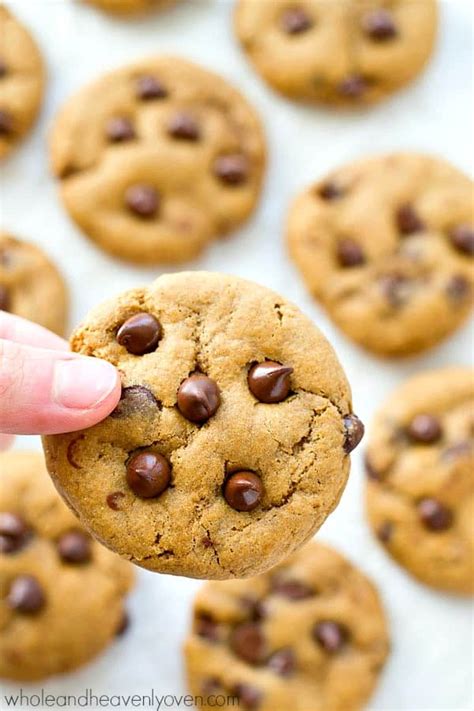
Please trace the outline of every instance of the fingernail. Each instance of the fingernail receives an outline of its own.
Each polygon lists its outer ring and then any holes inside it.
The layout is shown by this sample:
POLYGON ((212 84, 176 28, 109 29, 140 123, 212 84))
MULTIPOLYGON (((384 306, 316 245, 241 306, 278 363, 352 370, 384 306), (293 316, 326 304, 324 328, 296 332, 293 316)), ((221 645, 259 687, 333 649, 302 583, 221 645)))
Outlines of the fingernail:
POLYGON ((83 410, 95 408, 112 393, 116 386, 118 374, 115 368, 108 362, 98 359, 84 357, 57 362, 55 366, 53 392, 54 400, 63 407, 73 409, 83 410))

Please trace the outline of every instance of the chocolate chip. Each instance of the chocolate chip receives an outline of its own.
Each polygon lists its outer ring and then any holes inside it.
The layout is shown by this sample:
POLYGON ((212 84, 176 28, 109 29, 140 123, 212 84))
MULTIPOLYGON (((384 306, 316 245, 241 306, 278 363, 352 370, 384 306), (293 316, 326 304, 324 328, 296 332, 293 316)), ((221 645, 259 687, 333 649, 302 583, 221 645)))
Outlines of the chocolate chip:
POLYGON ((222 690, 222 686, 220 680, 216 677, 211 677, 203 681, 201 688, 202 692, 205 697, 212 695, 216 695, 220 691, 222 690))
POLYGON ((0 110, 0 136, 6 136, 10 135, 13 131, 13 117, 8 111, 4 110, 0 110))
POLYGON ((195 374, 185 379, 180 385, 177 396, 177 405, 179 410, 184 417, 190 421, 196 423, 202 423, 206 421, 216 413, 220 405, 220 392, 216 382, 204 374, 195 374))
POLYGON ((143 218, 151 218, 155 216, 158 210, 160 203, 160 199, 157 191, 152 187, 148 185, 144 185, 137 184, 129 187, 125 193, 125 205, 136 215, 143 218))
POLYGON ((451 277, 446 286, 446 293, 451 301, 458 303, 464 301, 470 293, 471 289, 469 282, 463 275, 458 274, 451 277))
POLYGON ((117 628, 116 632, 116 636, 119 637, 125 634, 125 632, 129 629, 130 625, 130 618, 127 612, 127 611, 124 610, 121 617, 118 628, 117 628))
POLYGON ((242 597, 241 602, 247 613, 254 621, 259 621, 263 619, 267 616, 267 611, 266 607, 265 600, 258 600, 254 598, 246 597, 242 597))
POLYGON ((472 444, 468 441, 463 441, 456 443, 449 446, 441 452, 441 459, 446 462, 452 462, 458 459, 470 456, 472 451, 472 444))
POLYGON ((379 283, 380 289, 386 300, 393 308, 399 308, 406 302, 411 290, 411 283, 409 279, 403 275, 398 273, 382 275, 379 279, 379 283))
POLYGON ((0 59, 0 79, 5 77, 6 76, 8 72, 8 68, 6 62, 1 57, 0 59))
POLYGON ((364 461, 365 465, 365 469, 367 476, 370 480, 376 481, 380 481, 382 478, 382 474, 375 467, 368 456, 367 454, 364 461))
POLYGON ((345 78, 339 85, 338 89, 340 94, 345 97, 351 99, 358 99, 364 94, 367 88, 367 82, 361 75, 353 75, 345 78))
POLYGON ((269 657, 267 664, 268 668, 279 676, 287 677, 292 675, 295 670, 296 665, 296 661, 294 653, 291 649, 287 648, 288 649, 281 649, 269 657))
POLYGON ((10 608, 24 614, 33 614, 39 612, 43 607, 45 603, 45 596, 42 588, 34 576, 26 575, 22 575, 15 578, 11 584, 7 598, 7 603, 10 608))
POLYGON ((208 549, 213 547, 213 545, 212 541, 208 535, 207 535, 203 537, 202 536, 201 543, 204 548, 208 549))
POLYGON ((467 255, 474 255, 474 228, 467 224, 462 224, 456 226, 450 230, 449 235, 451 241, 454 247, 459 251, 467 255))
POLYGON ((263 497, 264 489, 261 479, 255 474, 249 471, 242 471, 231 474, 224 485, 224 496, 228 504, 235 510, 243 512, 248 512, 254 510, 260 503, 263 497))
POLYGON ((112 510, 117 511, 121 510, 121 502, 124 497, 125 499, 125 495, 122 491, 117 491, 109 494, 106 498, 106 503, 112 510))
POLYGON ((363 250, 359 243, 349 238, 345 238, 340 240, 339 241, 337 247, 337 255, 340 265, 344 267, 351 267, 360 266, 366 262, 363 250))
POLYGON ((426 444, 430 444, 439 440, 442 435, 442 430, 440 422, 435 416, 428 414, 417 414, 411 421, 408 426, 407 431, 410 438, 416 442, 426 444))
POLYGON ((121 346, 125 347, 128 352, 134 355, 142 355, 150 353, 155 350, 162 335, 162 329, 160 324, 154 316, 148 313, 139 313, 126 320, 119 329, 117 333, 117 341, 121 346))
POLYGON ((231 154, 218 157, 214 163, 214 174, 224 183, 230 186, 236 186, 242 184, 247 180, 249 172, 249 166, 247 158, 241 154, 231 154))
POLYGON ((58 552, 61 558, 65 562, 75 564, 82 564, 90 561, 91 557, 91 543, 90 538, 80 531, 71 531, 64 534, 59 540, 57 546, 58 552))
POLYGON ((396 223, 399 230, 403 235, 408 235, 422 231, 425 229, 425 225, 411 204, 406 203, 400 206, 396 213, 396 223))
POLYGON ((149 388, 139 385, 122 388, 121 398, 115 410, 111 413, 110 417, 115 418, 119 418, 130 417, 134 415, 144 416, 147 410, 151 412, 162 407, 149 388))
POLYGON ((198 141, 200 138, 200 131, 199 126, 195 118, 189 113, 182 112, 174 115, 170 121, 167 128, 168 134, 175 138, 190 141, 198 141))
POLYGON ((234 653, 249 664, 256 665, 260 663, 264 660, 265 642, 261 628, 259 624, 254 622, 246 622, 236 627, 233 631, 230 640, 230 645, 234 653))
POLYGON ((127 464, 126 471, 126 475, 127 483, 135 494, 141 498, 154 498, 160 495, 166 490, 170 483, 171 479, 171 468, 169 462, 160 454, 149 451, 141 451, 131 457, 127 464))
POLYGON ((140 77, 136 80, 136 94, 139 99, 144 100, 149 100, 166 98, 168 96, 168 92, 164 86, 159 80, 152 76, 145 75, 140 77))
POLYGON ((322 184, 319 188, 317 192, 320 197, 324 200, 329 201, 335 200, 341 198, 344 194, 342 188, 335 183, 330 181, 322 184))
POLYGON ((268 360, 254 365, 250 368, 248 375, 248 387, 256 399, 263 403, 272 404, 282 402, 289 395, 291 388, 291 381, 290 376, 293 372, 293 368, 289 366, 283 365, 277 362, 268 360))
POLYGON ((365 428, 362 422, 355 414, 352 413, 345 416, 343 420, 345 429, 344 451, 348 454, 354 450, 358 445, 363 437, 365 428))
POLYGON ((198 616, 195 623, 195 630, 197 635, 209 641, 214 642, 219 641, 220 637, 219 630, 219 626, 208 614, 203 614, 198 616))
POLYGON ((291 35, 304 33, 312 27, 313 23, 310 17, 303 7, 294 7, 286 9, 281 16, 280 22, 282 30, 286 33, 291 35))
POLYGON ((1 285, 0 286, 0 310, 7 311, 9 311, 10 305, 10 300, 9 293, 6 287, 1 285))
POLYGON ((240 683, 233 688, 233 693, 244 706, 244 707, 250 711, 255 711, 259 706, 263 698, 263 693, 258 689, 248 684, 240 683))
POLYGON ((310 587, 304 583, 294 580, 286 580, 276 579, 273 583, 272 588, 272 592, 285 597, 293 601, 298 601, 312 597, 315 595, 315 591, 310 587))
POLYGON ((80 434, 70 441, 67 447, 67 459, 70 465, 74 468, 79 470, 82 467, 75 461, 75 448, 76 444, 84 439, 85 435, 84 434, 80 434))
POLYGON ((385 521, 376 531, 377 538, 383 543, 388 543, 392 537, 394 529, 394 524, 389 521, 385 521))
POLYGON ((333 654, 339 652, 347 641, 347 630, 338 623, 333 621, 323 621, 316 624, 313 629, 313 637, 328 654, 333 654))
POLYGON ((113 142, 125 142, 134 139, 136 136, 132 122, 128 118, 122 117, 113 117, 108 122, 106 126, 106 135, 109 140, 113 142))
POLYGON ((451 511, 436 499, 427 497, 419 501, 417 507, 418 513, 421 521, 426 528, 435 532, 442 531, 450 528, 453 522, 453 515, 451 511))
POLYGON ((396 26, 392 15, 388 10, 381 8, 365 13, 362 19, 362 28, 367 35, 372 39, 376 41, 384 41, 392 39, 398 34, 396 26))
POLYGON ((0 553, 10 554, 18 551, 23 547, 30 537, 31 531, 23 519, 19 515, 8 512, 0 512, 0 553))

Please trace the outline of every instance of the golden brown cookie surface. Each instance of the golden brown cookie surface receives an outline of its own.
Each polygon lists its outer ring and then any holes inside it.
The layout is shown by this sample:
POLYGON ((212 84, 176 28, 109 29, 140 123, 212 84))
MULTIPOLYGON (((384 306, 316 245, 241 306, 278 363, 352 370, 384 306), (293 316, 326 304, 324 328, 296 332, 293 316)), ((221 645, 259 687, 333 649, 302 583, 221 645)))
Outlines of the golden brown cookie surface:
POLYGON ((422 70, 432 52, 436 34, 437 20, 437 8, 434 0, 394 0, 348 0, 332 2, 325 0, 304 0, 294 3, 283 0, 239 0, 235 16, 236 33, 244 49, 257 70, 269 84, 292 99, 327 103, 342 107, 367 105, 379 101, 409 82, 422 70))
MULTIPOLYGON (((190 692, 210 699, 205 708, 212 708, 216 697, 235 696, 240 708, 252 711, 360 711, 373 690, 388 653, 388 634, 383 609, 375 587, 359 570, 333 549, 313 541, 267 574, 247 580, 207 583, 195 599, 193 629, 185 644, 185 656, 190 692)), ((233 708, 231 702, 224 708, 233 708)))
POLYGON ((0 454, 0 676, 17 680, 33 680, 72 670, 94 658, 120 631, 124 613, 124 597, 133 584, 132 567, 92 540, 58 496, 46 472, 43 458, 40 453, 14 451, 0 454))
POLYGON ((0 309, 14 314, 39 324, 61 336, 65 335, 68 309, 68 297, 65 284, 56 267, 39 248, 31 243, 24 242, 0 231, 0 309))
POLYGON ((390 396, 375 418, 367 450, 367 514, 375 533, 387 552, 419 580, 434 587, 460 594, 472 594, 474 590, 474 463, 473 455, 474 373, 468 368, 445 368, 419 374, 409 379, 390 396))
POLYGON ((108 74, 84 89, 67 102, 55 124, 51 144, 53 171, 61 180, 61 195, 68 211, 83 231, 104 249, 124 259, 142 263, 177 262, 192 259, 219 236, 241 224, 253 210, 260 192, 265 156, 263 133, 256 115, 245 99, 222 78, 180 58, 162 57, 143 61, 108 74))
POLYGON ((44 84, 44 70, 43 63, 39 50, 30 34, 3 5, 0 5, 0 159, 10 153, 28 132, 36 119, 42 99, 44 84))
POLYGON ((79 433, 44 438, 49 471, 66 500, 101 541, 139 565, 156 571, 209 579, 247 576, 266 570, 307 540, 336 506, 346 482, 350 464, 348 455, 361 439, 364 427, 351 411, 350 390, 334 352, 317 328, 294 306, 267 289, 235 277, 199 271, 163 276, 147 288, 130 291, 93 310, 71 338, 73 351, 106 359, 118 367, 122 377, 123 395, 118 407, 101 425, 79 433))
POLYGON ((145 12, 164 7, 172 4, 177 0, 83 0, 86 2, 108 12, 120 15, 126 15, 145 12))
POLYGON ((473 183, 468 177, 443 160, 425 155, 400 153, 364 159, 337 169, 303 193, 294 201, 288 218, 287 237, 290 252, 310 291, 320 301, 336 324, 352 339, 369 350, 384 356, 403 356, 427 349, 447 337, 463 323, 472 311, 474 278, 474 238, 473 183))

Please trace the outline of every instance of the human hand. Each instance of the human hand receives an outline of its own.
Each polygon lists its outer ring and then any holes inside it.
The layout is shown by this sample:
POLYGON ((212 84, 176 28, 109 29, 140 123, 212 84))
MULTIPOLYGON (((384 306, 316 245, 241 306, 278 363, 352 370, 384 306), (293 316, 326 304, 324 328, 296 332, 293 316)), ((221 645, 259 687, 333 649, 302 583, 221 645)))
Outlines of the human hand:
POLYGON ((107 417, 116 406, 120 398, 121 388, 118 371, 108 362, 71 353, 67 342, 42 327, 13 315, 0 311, 0 449, 8 447, 14 434, 52 434, 68 432, 90 427, 107 417))

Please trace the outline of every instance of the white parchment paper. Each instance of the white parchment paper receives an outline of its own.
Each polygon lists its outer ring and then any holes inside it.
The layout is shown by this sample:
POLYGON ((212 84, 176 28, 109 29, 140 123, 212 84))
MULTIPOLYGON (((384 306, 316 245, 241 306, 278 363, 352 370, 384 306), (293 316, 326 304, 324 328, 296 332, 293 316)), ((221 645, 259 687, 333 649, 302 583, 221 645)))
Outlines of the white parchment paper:
MULTIPOLYGON (((408 375, 426 368, 470 362, 472 329, 465 328, 447 343, 421 357, 398 363, 381 362, 357 349, 335 330, 326 316, 307 295, 298 274, 287 258, 282 239, 284 218, 291 197, 310 182, 338 164, 374 152, 401 149, 423 150, 443 156, 470 174, 473 168, 472 14, 470 0, 445 0, 441 4, 441 30, 436 54, 428 70, 416 84, 369 112, 343 114, 295 105, 273 94, 251 69, 236 44, 231 29, 232 0, 188 0, 165 13, 152 15, 140 21, 116 21, 74 0, 18 0, 9 4, 33 31, 45 55, 49 70, 48 92, 40 124, 18 152, 1 168, 0 205, 2 226, 43 246, 59 264, 69 283, 72 297, 71 325, 75 325, 91 307, 108 296, 152 279, 164 270, 134 268, 109 258, 83 237, 63 212, 47 167, 46 136, 52 115, 68 96, 103 71, 152 53, 169 52, 181 54, 225 75, 245 92, 263 117, 271 151, 265 194, 255 218, 232 238, 215 245, 200 261, 182 268, 228 271, 257 281, 293 300, 320 325, 335 347, 353 385, 355 411, 368 423, 381 400, 408 375)), ((393 651, 370 707, 375 711, 466 711, 474 705, 471 677, 472 651, 472 609, 467 601, 444 595, 417 584, 385 556, 370 534, 363 516, 363 474, 360 450, 356 450, 350 481, 341 504, 320 531, 320 538, 332 543, 375 579, 381 591, 392 628, 393 651)), ((37 685, 22 685, 25 693, 80 694, 88 687, 96 694, 165 694, 185 694, 180 648, 189 622, 190 604, 199 582, 140 571, 138 585, 129 602, 133 623, 127 635, 93 663, 79 672, 37 685)), ((24 438, 15 445, 22 448, 41 447, 37 438, 24 438)), ((20 686, 4 683, 1 693, 16 693, 20 686)), ((168 699, 161 708, 182 708, 168 699)), ((4 697, 0 697, 0 708, 7 708, 4 697)))

